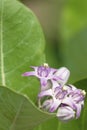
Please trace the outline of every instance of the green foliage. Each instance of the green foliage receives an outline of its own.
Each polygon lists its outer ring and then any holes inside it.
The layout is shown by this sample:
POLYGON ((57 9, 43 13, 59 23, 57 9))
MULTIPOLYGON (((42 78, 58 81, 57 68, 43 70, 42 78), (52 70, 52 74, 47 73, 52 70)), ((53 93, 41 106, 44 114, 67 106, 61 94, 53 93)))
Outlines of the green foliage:
POLYGON ((32 103, 30 99, 34 102, 34 105, 36 103, 39 84, 37 80, 32 78, 28 78, 22 77, 22 74, 26 71, 30 71, 29 66, 34 65, 41 65, 44 61, 44 52, 43 54, 44 48, 44 43, 45 45, 43 34, 40 26, 36 18, 33 13, 22 4, 19 2, 15 0, 0 0, 0 86, 0 129, 3 130, 8 130, 6 129, 13 130, 29 130, 38 124, 47 119, 52 117, 54 115, 50 115, 46 113, 44 113, 37 109, 32 103), (6 86, 9 88, 3 87, 2 86, 6 86), (25 95, 28 99, 24 98, 25 95))
POLYGON ((33 97, 33 95, 36 95, 36 91, 38 90, 36 83, 39 87, 39 85, 36 79, 30 78, 32 79, 28 78, 22 77, 22 75, 25 71, 29 71, 30 69, 29 67, 33 65, 41 65, 44 61, 44 52, 43 54, 44 48, 44 39, 42 31, 40 26, 36 18, 32 12, 23 5, 17 1, 7 0, 0 0, 0 47, 1 51, 0 60, 1 65, 0 66, 0 83, 1 85, 5 85, 12 89, 13 89, 20 93, 23 93, 30 97, 33 97), (31 88, 36 90, 34 93, 30 92, 31 88))
POLYGON ((73 82, 86 78, 87 78, 87 62, 86 58, 87 54, 87 43, 86 45, 87 37, 87 12, 87 1, 83 0, 83 1, 70 0, 72 1, 67 1, 63 7, 63 9, 61 19, 60 29, 62 37, 62 41, 61 50, 63 56, 64 64, 70 69, 71 73, 71 77, 70 81, 73 82))
MULTIPOLYGON (((59 122, 57 118, 52 118, 54 119, 51 119, 38 126, 34 129, 32 130, 54 130, 52 129, 56 130, 59 126, 59 122)), ((58 128, 58 130, 59 130, 59 129, 58 128)))
POLYGON ((87 1, 85 0, 81 1, 75 0, 67 0, 64 4, 63 6, 61 20, 61 27, 63 38, 67 40, 73 37, 73 35, 74 35, 81 30, 83 30, 83 28, 87 27, 87 1))
POLYGON ((0 129, 3 130, 31 130, 31 129, 45 120, 50 118, 54 115, 50 115, 46 113, 43 113, 35 107, 35 105, 28 99, 23 96, 16 93, 12 91, 5 87, 0 86, 0 129))
POLYGON ((87 29, 83 29, 85 30, 81 30, 81 32, 80 32, 74 36, 74 37, 69 40, 65 46, 64 51, 65 64, 67 65, 71 72, 71 77, 70 77, 72 82, 79 81, 77 80, 83 79, 87 77, 87 59, 86 61, 87 55, 87 42, 86 44, 87 38, 87 29))
MULTIPOLYGON (((34 65, 42 65, 45 60, 45 56, 44 52, 45 44, 44 37, 39 23, 37 19, 32 12, 32 11, 19 2, 15 0, 0 0, 0 130, 32 130, 34 127, 34 130, 70 130, 68 129, 75 130, 85 130, 87 126, 86 124, 87 120, 86 115, 87 106, 87 102, 85 100, 85 106, 82 112, 81 117, 77 120, 71 121, 68 123, 63 123, 59 122, 55 115, 56 114, 51 114, 45 113, 40 110, 36 107, 37 100, 37 96, 39 89, 39 81, 35 78, 22 77, 22 74, 27 71, 30 71, 31 69, 27 67, 34 65), (39 124, 43 122, 43 124, 39 124)), ((87 77, 87 67, 86 57, 87 53, 86 48, 86 41, 87 29, 83 29, 87 26, 86 7, 87 2, 83 1, 83 2, 80 1, 78 6, 78 2, 74 1, 68 2, 64 5, 63 13, 61 21, 61 29, 63 40, 63 47, 61 47, 61 54, 59 50, 57 53, 57 45, 54 47, 53 43, 49 48, 49 44, 46 54, 47 54, 46 58, 51 65, 55 67, 63 65, 68 67, 71 71, 71 79, 70 81, 74 82, 80 79, 87 77), (62 62, 62 55, 64 60, 64 65, 62 62), (58 62, 57 60, 58 57, 58 62)), ((79 88, 87 90, 87 79, 74 83, 79 88)), ((55 45, 57 42, 55 40, 55 45)))

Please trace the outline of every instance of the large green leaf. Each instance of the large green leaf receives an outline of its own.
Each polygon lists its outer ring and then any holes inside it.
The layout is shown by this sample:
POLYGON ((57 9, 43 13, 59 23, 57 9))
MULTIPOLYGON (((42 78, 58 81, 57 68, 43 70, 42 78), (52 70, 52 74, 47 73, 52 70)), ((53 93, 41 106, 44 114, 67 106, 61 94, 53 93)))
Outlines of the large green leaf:
POLYGON ((51 119, 47 121, 42 124, 41 124, 35 128, 33 129, 36 130, 54 130, 52 129, 57 130, 59 123, 58 119, 56 118, 52 118, 54 119, 51 119))
POLYGON ((26 71, 27 71, 31 70, 27 67, 34 65, 41 65, 44 61, 44 52, 43 54, 44 48, 44 39, 42 31, 40 26, 36 18, 32 12, 22 4, 19 2, 15 0, 0 0, 0 129, 3 130, 30 130, 35 126, 39 124, 43 121, 55 115, 52 114, 50 115, 41 111, 34 105, 36 103, 37 99, 37 95, 39 87, 39 82, 34 78, 30 78, 20 76, 26 71), (3 87, 1 86, 6 86, 9 88, 3 87), (25 95, 28 99, 24 98, 25 95), (33 105, 32 101, 35 101, 33 105))
POLYGON ((0 86, 0 130, 30 130, 37 125, 46 120, 54 116, 53 114, 50 115, 46 113, 43 113, 34 106, 31 101, 23 96, 16 93, 12 91, 5 87, 0 86))
POLYGON ((41 65, 44 61, 44 53, 43 55, 44 47, 44 37, 39 23, 34 15, 29 9, 19 2, 15 0, 0 0, 0 83, 1 85, 5 85, 12 89, 16 90, 17 92, 26 94, 28 96, 33 99, 34 101, 36 97, 33 95, 36 95, 38 90, 39 85, 36 79, 24 77, 20 76, 26 71, 30 71, 29 66, 36 65, 41 65))

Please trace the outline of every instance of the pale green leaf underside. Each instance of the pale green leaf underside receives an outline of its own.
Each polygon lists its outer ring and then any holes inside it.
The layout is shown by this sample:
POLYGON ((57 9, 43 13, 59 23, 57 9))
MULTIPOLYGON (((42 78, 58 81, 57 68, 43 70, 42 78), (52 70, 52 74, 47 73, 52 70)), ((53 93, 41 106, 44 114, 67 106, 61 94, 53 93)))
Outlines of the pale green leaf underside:
POLYGON ((31 102, 32 101, 27 100, 25 97, 14 92, 5 87, 0 86, 0 130, 30 130, 37 125, 46 120, 50 118, 55 115, 50 115, 46 113, 43 113, 36 108, 31 102))

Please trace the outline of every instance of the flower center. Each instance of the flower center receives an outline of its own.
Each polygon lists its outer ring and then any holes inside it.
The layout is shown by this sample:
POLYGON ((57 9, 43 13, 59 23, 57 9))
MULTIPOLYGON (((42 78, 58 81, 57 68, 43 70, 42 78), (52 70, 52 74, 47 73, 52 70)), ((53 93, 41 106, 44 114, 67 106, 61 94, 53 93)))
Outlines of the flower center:
POLYGON ((66 89, 62 87, 56 87, 54 91, 54 94, 56 99, 61 99, 59 100, 63 99, 64 99, 64 98, 67 93, 67 89, 66 89))
POLYGON ((86 94, 87 93, 83 90, 84 91, 78 90, 77 92, 77 90, 73 92, 72 91, 71 95, 75 102, 76 101, 78 103, 84 100, 84 98, 86 94))
POLYGON ((38 67, 38 68, 37 72, 39 76, 44 77, 48 77, 49 74, 51 70, 47 65, 42 66, 38 67))

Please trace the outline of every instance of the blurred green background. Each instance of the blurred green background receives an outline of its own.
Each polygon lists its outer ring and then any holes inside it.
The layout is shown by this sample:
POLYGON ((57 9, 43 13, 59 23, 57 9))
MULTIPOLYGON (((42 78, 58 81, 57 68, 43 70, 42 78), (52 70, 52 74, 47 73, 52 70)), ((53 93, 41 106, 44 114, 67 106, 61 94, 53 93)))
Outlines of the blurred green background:
POLYGON ((87 0, 21 0, 24 4, 30 8, 36 15, 41 24, 42 28, 43 29, 46 41, 46 50, 45 48, 46 56, 46 61, 48 62, 51 67, 55 67, 57 68, 62 66, 66 66, 71 71, 70 82, 75 82, 82 79, 87 78, 87 0))

